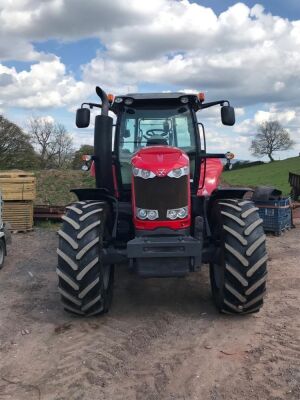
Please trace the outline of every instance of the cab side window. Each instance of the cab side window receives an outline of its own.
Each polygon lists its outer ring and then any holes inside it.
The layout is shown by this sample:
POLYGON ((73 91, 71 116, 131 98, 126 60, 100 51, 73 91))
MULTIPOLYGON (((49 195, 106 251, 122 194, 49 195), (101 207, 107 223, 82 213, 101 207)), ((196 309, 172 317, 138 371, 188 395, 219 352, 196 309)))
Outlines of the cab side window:
POLYGON ((121 137, 120 138, 120 154, 132 154, 135 150, 135 137, 136 119, 126 119, 125 122, 125 129, 121 131, 122 133, 121 137))

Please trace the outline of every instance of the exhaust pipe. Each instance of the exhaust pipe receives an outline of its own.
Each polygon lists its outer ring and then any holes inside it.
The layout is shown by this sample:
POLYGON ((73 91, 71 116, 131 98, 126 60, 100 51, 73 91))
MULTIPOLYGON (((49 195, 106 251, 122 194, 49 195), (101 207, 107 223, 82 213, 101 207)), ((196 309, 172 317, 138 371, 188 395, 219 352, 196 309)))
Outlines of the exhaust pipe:
POLYGON ((100 98, 102 103, 102 110, 101 115, 97 115, 95 119, 94 140, 94 157, 95 169, 96 187, 105 189, 112 195, 114 195, 114 189, 112 167, 112 133, 113 119, 108 115, 110 106, 107 95, 104 90, 97 86, 95 91, 100 98))
POLYGON ((104 116, 108 116, 108 114, 110 106, 106 92, 104 90, 97 86, 96 88, 96 92, 99 97, 100 97, 102 104, 102 110, 101 115, 104 116))

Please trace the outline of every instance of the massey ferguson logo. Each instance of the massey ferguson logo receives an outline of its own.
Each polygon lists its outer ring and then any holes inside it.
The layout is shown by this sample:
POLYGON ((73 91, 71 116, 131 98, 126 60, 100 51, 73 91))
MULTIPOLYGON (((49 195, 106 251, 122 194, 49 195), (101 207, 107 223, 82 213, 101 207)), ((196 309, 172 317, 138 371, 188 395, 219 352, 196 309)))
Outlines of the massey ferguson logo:
POLYGON ((165 176, 166 172, 166 169, 158 169, 157 171, 157 175, 161 177, 165 176))

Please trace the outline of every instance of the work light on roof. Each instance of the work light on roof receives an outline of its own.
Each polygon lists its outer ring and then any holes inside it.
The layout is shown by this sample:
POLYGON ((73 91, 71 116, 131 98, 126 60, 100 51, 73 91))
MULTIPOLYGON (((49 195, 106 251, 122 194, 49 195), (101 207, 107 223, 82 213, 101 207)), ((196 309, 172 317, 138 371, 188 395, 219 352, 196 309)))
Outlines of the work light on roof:
POLYGON ((126 98, 124 102, 126 105, 131 105, 133 103, 133 99, 131 98, 126 98))
POLYGON ((188 97, 184 96, 185 97, 181 97, 180 101, 182 102, 180 103, 187 104, 189 101, 188 97))

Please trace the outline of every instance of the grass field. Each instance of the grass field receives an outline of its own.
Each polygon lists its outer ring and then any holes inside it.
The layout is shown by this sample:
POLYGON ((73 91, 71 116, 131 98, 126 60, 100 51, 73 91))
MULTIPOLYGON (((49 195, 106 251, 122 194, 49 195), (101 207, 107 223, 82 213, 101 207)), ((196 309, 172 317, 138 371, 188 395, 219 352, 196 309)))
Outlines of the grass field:
POLYGON ((284 160, 266 164, 224 172, 222 176, 223 181, 231 185, 255 187, 261 185, 270 185, 282 190, 284 194, 288 194, 290 191, 290 187, 288 181, 288 173, 292 172, 300 174, 300 157, 295 157, 284 160))
POLYGON ((63 206, 77 199, 76 196, 69 192, 72 188, 94 187, 94 178, 91 177, 89 172, 85 172, 74 170, 67 170, 63 171, 57 170, 43 170, 41 171, 36 171, 35 174, 37 178, 37 196, 35 204, 59 205, 63 206))

